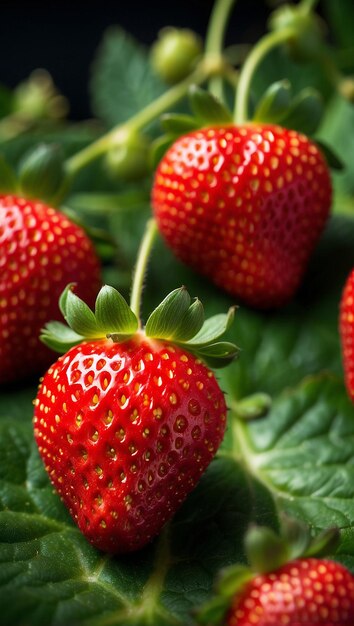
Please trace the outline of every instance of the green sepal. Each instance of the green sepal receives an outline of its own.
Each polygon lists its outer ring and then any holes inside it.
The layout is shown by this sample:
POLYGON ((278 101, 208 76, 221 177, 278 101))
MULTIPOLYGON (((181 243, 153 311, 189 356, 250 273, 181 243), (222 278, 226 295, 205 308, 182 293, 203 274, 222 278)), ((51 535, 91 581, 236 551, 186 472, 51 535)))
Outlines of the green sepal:
POLYGON ((307 549, 302 556, 307 557, 320 557, 327 556, 335 553, 340 541, 340 532, 338 528, 334 527, 325 530, 311 540, 307 549))
POLYGON ((167 340, 184 348, 201 359, 212 368, 222 367, 226 365, 238 356, 239 350, 235 344, 226 341, 220 342, 218 340, 230 326, 234 318, 234 308, 231 308, 227 314, 219 314, 204 322, 204 311, 202 303, 197 299, 192 302, 189 294, 184 286, 171 292, 152 313, 146 323, 145 332, 148 337, 167 340))
POLYGON ((232 408, 238 419, 247 420, 256 419, 265 416, 269 411, 273 402, 269 395, 261 392, 259 392, 243 398, 237 402, 233 403, 232 408))
POLYGON ((4 156, 0 154, 0 193, 9 193, 16 192, 17 188, 17 181, 15 172, 7 162, 4 157, 4 156))
POLYGON ((206 320, 198 333, 193 338, 188 341, 188 345, 192 348, 199 348, 215 342, 229 329, 234 319, 236 307, 231 307, 227 314, 218 314, 206 320))
MULTIPOLYGON (((237 358, 240 352, 238 347, 234 344, 230 342, 218 342, 190 350, 203 360, 209 366, 213 368, 218 368, 226 366, 229 363, 237 358)), ((188 350, 190 345, 187 341, 184 345, 185 345, 188 350)))
POLYGON ((65 319, 72 330, 76 333, 86 338, 97 338, 105 334, 100 331, 94 313, 83 300, 73 293, 72 289, 67 289, 64 298, 60 300, 60 307, 65 319))
POLYGON ((305 89, 304 89, 294 98, 286 115, 281 121, 282 125, 290 129, 298 131, 310 136, 314 134, 321 122, 324 111, 324 105, 322 97, 316 89, 310 87, 305 89))
POLYGON ((182 319, 179 326, 176 329, 174 333, 174 341, 181 341, 186 342, 193 338, 199 331, 202 327, 204 322, 205 317, 204 312, 204 308, 200 300, 196 298, 189 307, 182 319))
POLYGON ((304 556, 310 544, 311 540, 310 530, 308 525, 297 519, 290 517, 286 514, 282 513, 280 517, 281 521, 281 536, 288 546, 290 551, 289 556, 290 560, 304 556))
POLYGON ((345 167, 344 162, 340 158, 328 144, 319 139, 315 138, 314 141, 323 154, 326 160, 329 167, 334 170, 338 171, 342 171, 345 167))
POLYGON ((37 198, 48 201, 55 195, 63 181, 64 177, 64 157, 62 149, 59 145, 53 144, 41 144, 32 150, 24 156, 19 165, 18 175, 21 190, 26 197, 37 198))
POLYGON ((43 329, 40 336, 42 342, 56 351, 63 353, 73 346, 86 340, 97 340, 109 338, 116 342, 124 341, 136 333, 139 323, 137 318, 121 294, 114 288, 106 285, 102 287, 96 299, 94 313, 73 291, 75 284, 71 282, 63 291, 59 300, 59 308, 68 325, 53 321, 48 323, 43 329))
POLYGON ((287 80, 280 80, 270 85, 260 100, 257 106, 253 117, 254 121, 260 122, 275 123, 279 122, 286 114, 291 104, 291 83, 287 80))
POLYGON ((175 335, 175 331, 180 327, 181 323, 189 308, 191 301, 189 294, 186 288, 182 287, 174 290, 167 296, 151 314, 147 321, 145 331, 147 336, 162 339, 174 340, 175 335))
POLYGON ((231 114, 221 102, 208 92, 195 85, 192 85, 189 90, 189 100, 191 109, 197 119, 207 124, 232 124, 233 120, 231 114))
POLYGON ((271 529, 267 527, 253 525, 249 528, 245 538, 245 551, 252 570, 258 573, 264 573, 276 570, 289 561, 291 557, 291 553, 289 545, 284 538, 280 537, 271 529))
POLYGON ((42 330, 40 336, 41 341, 55 352, 64 353, 74 346, 82 342, 85 338, 75 332, 69 327, 62 323, 57 321, 51 321, 53 322, 48 322, 42 330))
POLYGON ((235 595, 241 593, 246 585, 252 578, 253 574, 249 567, 241 565, 233 565, 226 568, 221 571, 215 586, 215 595, 197 611, 195 617, 198 624, 205 625, 218 624, 222 623, 235 595))
POLYGON ((152 141, 150 147, 149 162, 152 169, 155 170, 164 155, 171 146, 176 140, 176 135, 170 134, 165 134, 152 141))
POLYGON ((95 305, 95 316, 98 329, 107 335, 132 335, 138 330, 138 320, 136 316, 130 308, 123 296, 115 289, 111 286, 105 285, 101 289, 97 297, 95 305))
POLYGON ((188 133, 195 130, 199 127, 197 120, 193 117, 188 115, 175 113, 171 113, 165 114, 161 117, 161 125, 166 134, 174 135, 174 134, 178 136, 182 134, 188 133))

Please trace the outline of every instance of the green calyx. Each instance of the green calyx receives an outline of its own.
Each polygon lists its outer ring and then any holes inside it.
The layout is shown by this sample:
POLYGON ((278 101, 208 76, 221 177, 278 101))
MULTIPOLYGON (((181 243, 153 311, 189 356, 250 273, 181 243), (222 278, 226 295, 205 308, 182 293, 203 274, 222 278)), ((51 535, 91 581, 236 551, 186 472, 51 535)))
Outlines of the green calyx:
POLYGON ((166 151, 176 140, 180 136, 204 127, 212 126, 232 125, 233 121, 232 114, 224 104, 217 98, 207 91, 196 85, 191 85, 189 89, 189 104, 192 115, 173 113, 164 114, 161 118, 161 124, 164 134, 152 143, 151 163, 155 168, 166 151))
POLYGON ((230 308, 227 314, 219 314, 205 320, 203 305, 197 298, 192 302, 189 294, 185 286, 171 292, 153 312, 147 320, 145 332, 148 337, 166 340, 184 347, 190 352, 195 354, 212 367, 221 367, 228 364, 238 356, 239 350, 236 345, 230 342, 219 340, 230 327, 234 318, 235 308, 230 308))
MULTIPOLYGON (((235 308, 231 308, 227 314, 219 314, 205 320, 203 305, 197 298, 192 302, 185 286, 171 292, 151 314, 148 319, 144 331, 147 338, 167 341, 185 348, 212 367, 223 367, 238 356, 239 351, 236 345, 227 341, 218 341, 230 327, 233 321, 235 308)), ((69 284, 60 296, 59 307, 68 325, 55 321, 49 322, 41 332, 41 341, 54 350, 63 353, 72 347, 86 340, 98 340, 109 338, 116 342, 124 341, 134 336, 139 328, 139 321, 121 294, 111 286, 103 286, 97 297, 94 312, 73 292, 73 285, 69 284)))
POLYGON ((271 30, 278 31, 289 29, 294 31, 293 37, 289 39, 286 45, 290 55, 295 61, 307 61, 317 58, 321 49, 323 37, 323 26, 318 16, 314 13, 304 8, 301 3, 298 5, 287 4, 280 7, 272 13, 269 23, 271 30))
POLYGON ((271 573, 294 559, 325 556, 335 551, 339 538, 339 532, 337 528, 331 528, 312 539, 308 526, 296 520, 283 515, 280 535, 275 532, 271 528, 252 525, 246 533, 245 542, 245 552, 250 565, 233 565, 222 570, 215 585, 215 595, 197 612, 197 623, 204 625, 218 625, 222 623, 234 597, 244 591, 245 587, 255 575, 271 573))
POLYGON ((117 290, 107 285, 101 288, 96 300, 94 312, 89 308, 86 303, 73 293, 73 284, 69 284, 62 293, 59 302, 60 309, 68 325, 54 321, 48 323, 42 331, 40 338, 46 345, 57 352, 64 353, 72 347, 86 340, 98 340, 111 337, 115 341, 123 341, 134 335, 138 328, 138 321, 125 300, 117 290))

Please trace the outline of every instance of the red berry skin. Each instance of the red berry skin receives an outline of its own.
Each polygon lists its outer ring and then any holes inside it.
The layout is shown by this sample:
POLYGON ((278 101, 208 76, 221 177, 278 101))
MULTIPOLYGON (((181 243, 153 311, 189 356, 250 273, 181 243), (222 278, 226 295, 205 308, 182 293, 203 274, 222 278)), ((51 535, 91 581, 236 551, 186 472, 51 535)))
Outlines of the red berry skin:
POLYGON ((163 157, 156 172, 152 195, 154 213, 161 233, 178 258, 212 280, 218 286, 250 305, 259 308, 278 307, 291 299, 300 283, 312 251, 327 220, 331 202, 331 182, 328 167, 318 148, 305 135, 273 125, 250 124, 241 126, 205 128, 179 138, 163 157))
POLYGON ((100 285, 100 272, 99 263, 92 244, 82 229, 57 211, 39 202, 11 195, 1 195, 0 201, 0 383, 7 383, 45 370, 53 360, 53 353, 39 341, 40 330, 47 321, 63 319, 58 307, 59 296, 69 282, 77 283, 76 293, 90 305, 94 305, 94 300, 100 285))
POLYGON ((37 444, 50 478, 83 534, 97 548, 110 553, 123 553, 139 549, 149 542, 172 516, 198 481, 215 454, 223 438, 226 420, 225 400, 212 372, 191 354, 167 343, 149 340, 141 333, 121 344, 107 340, 85 343, 73 348, 50 368, 41 384, 35 404, 34 426, 37 444))
POLYGON ((349 276, 345 285, 342 296, 340 306, 340 316, 339 327, 341 339, 343 364, 344 369, 345 381, 348 394, 353 403, 354 401, 354 269, 349 276))
POLYGON ((241 596, 236 596, 225 622, 226 626, 314 626, 318 624, 324 626, 354 626, 354 576, 345 568, 336 562, 311 558, 289 562, 274 573, 257 576, 249 583, 241 596))

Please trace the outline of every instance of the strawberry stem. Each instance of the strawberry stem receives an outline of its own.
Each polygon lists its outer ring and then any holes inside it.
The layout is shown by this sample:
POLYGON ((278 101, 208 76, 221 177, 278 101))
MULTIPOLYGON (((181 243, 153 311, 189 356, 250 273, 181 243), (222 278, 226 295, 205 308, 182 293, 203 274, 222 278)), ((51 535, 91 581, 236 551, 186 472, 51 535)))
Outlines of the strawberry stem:
MULTIPOLYGON (((211 13, 206 39, 205 50, 205 56, 210 59, 213 58, 222 62, 222 56, 223 42, 228 20, 236 0, 216 0, 211 13)), ((209 90, 213 95, 223 101, 223 82, 221 76, 212 76, 209 81, 209 90)))
POLYGON ((164 93, 158 98, 125 122, 116 126, 110 131, 88 146, 74 155, 66 161, 65 167, 67 176, 71 181, 80 170, 94 160, 109 150, 117 141, 121 142, 122 138, 129 133, 141 130, 184 97, 187 93, 189 88, 192 84, 202 84, 214 71, 222 71, 223 64, 219 63, 219 69, 216 65, 202 59, 193 73, 192 73, 185 79, 164 93))
POLYGON ((300 8, 304 11, 304 12, 309 13, 314 10, 319 1, 320 0, 301 0, 299 7, 300 8))
POLYGON ((147 222, 145 232, 142 239, 138 253, 134 274, 132 288, 131 292, 130 307, 138 319, 140 325, 140 311, 142 294, 144 281, 147 265, 152 249, 157 233, 158 232, 156 223, 154 219, 151 219, 147 222))
POLYGON ((248 120, 248 103, 251 83, 256 70, 266 55, 274 48, 280 44, 285 42, 296 36, 296 31, 292 28, 285 28, 285 29, 268 33, 258 43, 251 51, 241 71, 237 91, 235 106, 234 120, 236 124, 242 124, 248 120))

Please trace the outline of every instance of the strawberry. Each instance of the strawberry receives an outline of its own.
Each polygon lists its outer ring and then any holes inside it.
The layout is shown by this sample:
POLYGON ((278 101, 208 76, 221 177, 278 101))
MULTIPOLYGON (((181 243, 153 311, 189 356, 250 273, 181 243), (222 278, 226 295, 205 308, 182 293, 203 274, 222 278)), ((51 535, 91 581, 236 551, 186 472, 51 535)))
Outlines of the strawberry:
POLYGON ((194 131, 178 139, 163 157, 156 172, 152 194, 152 202, 159 229, 167 243, 181 260, 209 278, 217 285, 252 306, 263 308, 279 306, 290 300, 300 283, 312 251, 326 222, 331 202, 331 181, 327 165, 318 147, 302 134, 275 125, 251 123, 239 126, 217 126, 194 131))
POLYGON ((0 340, 0 383, 10 382, 46 368, 53 358, 51 353, 39 340, 39 331, 47 319, 61 317, 56 301, 68 281, 77 281, 78 292, 92 303, 100 285, 99 263, 91 243, 82 229, 57 211, 41 203, 12 195, 0 195, 0 313, 1 317, 0 340))
POLYGON ((352 626, 354 622, 354 578, 350 571, 338 563, 324 558, 324 554, 334 551, 339 541, 339 531, 335 528, 324 531, 317 537, 311 538, 309 528, 295 520, 284 518, 280 537, 269 528, 252 526, 245 536, 245 550, 251 566, 235 565, 225 569, 220 575, 216 595, 198 612, 197 619, 199 624, 221 624, 225 626, 314 626, 318 624, 325 626, 352 626))
POLYGON ((291 561, 273 573, 256 576, 246 587, 241 595, 236 595, 225 621, 225 626, 279 626, 283 624, 289 626, 314 626, 318 624, 325 626, 352 626, 354 622, 354 577, 345 567, 333 561, 321 559, 308 558, 291 561))
POLYGON ((343 364, 344 368, 345 380, 348 394, 354 403, 354 269, 349 276, 345 285, 341 299, 340 308, 340 320, 339 324, 342 348, 343 364))
MULTIPOLYGON (((172 292, 150 317, 144 330, 138 330, 138 320, 118 292, 106 286, 99 292, 94 313, 67 288, 61 299, 61 309, 74 330, 65 329, 63 333, 57 323, 48 324, 42 338, 57 348, 61 341, 65 351, 67 338, 73 338, 73 346, 48 371, 41 383, 35 403, 34 427, 37 444, 50 478, 81 531, 95 547, 111 553, 128 552, 142 547, 156 535, 194 487, 215 454, 222 440, 226 422, 226 407, 224 397, 211 370, 198 358, 199 350, 207 360, 209 340, 203 341, 204 328, 210 338, 210 320, 203 325, 199 300, 191 304, 185 288, 172 292)), ((220 346, 225 359, 225 343, 213 344, 209 349, 213 364, 220 346)), ((232 310, 227 317, 217 316, 221 326, 214 337, 228 326, 233 315, 232 310)))

